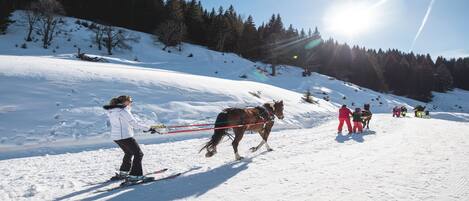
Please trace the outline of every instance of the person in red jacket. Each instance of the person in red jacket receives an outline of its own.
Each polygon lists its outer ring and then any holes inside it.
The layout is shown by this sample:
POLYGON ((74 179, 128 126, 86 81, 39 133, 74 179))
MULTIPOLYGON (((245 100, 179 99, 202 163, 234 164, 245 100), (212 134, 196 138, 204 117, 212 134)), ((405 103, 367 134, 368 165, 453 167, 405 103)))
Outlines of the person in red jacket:
POLYGON ((341 135, 344 122, 347 124, 347 127, 350 135, 352 132, 352 127, 350 119, 350 117, 352 114, 352 112, 348 109, 346 105, 342 105, 342 106, 339 110, 339 120, 338 133, 341 135))

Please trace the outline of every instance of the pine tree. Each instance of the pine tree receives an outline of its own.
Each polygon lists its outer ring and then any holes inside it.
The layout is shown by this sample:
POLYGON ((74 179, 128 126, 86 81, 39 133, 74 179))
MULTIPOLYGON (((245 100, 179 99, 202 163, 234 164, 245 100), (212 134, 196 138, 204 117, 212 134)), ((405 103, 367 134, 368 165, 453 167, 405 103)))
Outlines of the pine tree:
POLYGON ((135 0, 134 5, 134 11, 132 11, 134 18, 133 25, 135 28, 137 30, 145 32, 151 32, 155 30, 158 26, 160 24, 166 20, 166 14, 164 6, 164 0, 135 0))
POLYGON ((445 92, 453 88, 453 78, 450 72, 444 63, 439 63, 439 64, 436 68, 434 76, 435 76, 434 80, 435 78, 434 90, 440 92, 445 92))
POLYGON ((406 61, 402 59, 400 63, 398 60, 397 55, 391 54, 393 53, 388 53, 386 57, 386 60, 384 66, 384 72, 383 74, 390 91, 394 92, 399 95, 403 95, 403 93, 399 83, 401 81, 400 76, 401 76, 400 72, 397 71, 396 68, 401 68, 401 64, 405 65, 406 61))
POLYGON ((185 14, 185 23, 187 27, 187 30, 188 40, 194 43, 198 44, 202 44, 205 42, 206 38, 204 33, 206 28, 204 25, 203 12, 201 7, 200 2, 198 4, 196 0, 192 0, 189 4, 185 14))
POLYGON ((337 47, 332 56, 331 60, 328 65, 328 72, 332 75, 342 80, 348 81, 351 77, 350 72, 350 65, 352 61, 352 59, 351 50, 349 46, 345 44, 337 47))
POLYGON ((288 29, 286 30, 285 34, 285 38, 289 39, 294 38, 296 38, 298 36, 294 29, 292 24, 290 24, 288 29))
POLYGON ((11 14, 14 10, 14 4, 12 0, 1 0, 0 3, 0 34, 5 34, 9 24, 13 22, 10 18, 11 14))
POLYGON ((306 34, 304 30, 304 29, 301 29, 300 33, 300 37, 303 38, 307 37, 306 36, 306 34))
POLYGON ((259 38, 258 32, 254 23, 252 16, 249 16, 246 21, 245 21, 243 26, 243 30, 240 42, 241 54, 244 57, 253 59, 257 59, 259 58, 259 54, 258 52, 260 43, 259 38))
POLYGON ((243 22, 241 18, 235 11, 233 6, 230 6, 224 15, 224 19, 226 24, 227 31, 224 48, 224 51, 233 52, 239 52, 240 48, 239 49, 241 34, 242 36, 243 26, 243 22))
POLYGON ((225 51, 226 49, 226 43, 232 30, 230 26, 230 22, 228 18, 227 17, 229 12, 224 12, 224 11, 223 7, 219 7, 218 13, 211 22, 211 23, 208 29, 209 31, 209 47, 210 47, 218 51, 225 51))
POLYGON ((166 5, 166 11, 168 20, 172 20, 178 22, 183 22, 184 20, 184 12, 182 7, 183 5, 183 1, 181 0, 167 0, 166 5))

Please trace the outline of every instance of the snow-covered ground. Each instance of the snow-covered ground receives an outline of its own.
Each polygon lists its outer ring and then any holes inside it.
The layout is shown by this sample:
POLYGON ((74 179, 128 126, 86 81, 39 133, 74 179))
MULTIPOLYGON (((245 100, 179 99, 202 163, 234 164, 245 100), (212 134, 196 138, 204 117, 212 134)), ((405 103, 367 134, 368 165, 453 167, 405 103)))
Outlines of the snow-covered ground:
POLYGON ((198 154, 198 149, 207 139, 195 139, 158 144, 144 144, 143 149, 145 154, 143 162, 146 172, 168 166, 169 173, 189 171, 176 179, 128 188, 123 190, 106 193, 95 193, 96 190, 108 188, 119 184, 94 185, 90 184, 106 180, 119 165, 121 153, 117 148, 102 149, 84 152, 4 160, 0 162, 0 200, 9 200, 176 200, 348 200, 469 200, 469 139, 464 131, 469 129, 468 123, 433 119, 395 118, 382 114, 374 117, 371 129, 366 135, 353 135, 349 137, 336 136, 336 121, 326 122, 320 126, 310 129, 287 130, 273 133, 270 140, 274 152, 267 152, 263 149, 256 153, 249 153, 248 148, 258 144, 260 137, 254 134, 245 136, 240 146, 241 154, 247 157, 243 161, 235 162, 230 142, 224 141, 219 147, 219 153, 212 158, 206 159, 202 154, 198 154))
POLYGON ((44 50, 38 42, 31 42, 23 49, 24 28, 19 17, 20 13, 16 11, 14 18, 17 22, 10 26, 7 35, 0 35, 0 192, 0 200, 83 200, 105 199, 128 200, 218 199, 229 200, 469 200, 469 180, 468 139, 464 131, 469 127, 469 92, 457 89, 448 93, 435 93, 434 101, 428 104, 403 97, 380 93, 316 73, 309 77, 301 77, 301 70, 295 67, 280 67, 278 76, 273 77, 262 71, 269 66, 241 58, 234 54, 216 52, 196 45, 184 44, 182 53, 171 48, 171 53, 161 50, 162 46, 147 34, 129 31, 140 37, 140 42, 132 44, 132 50, 118 50, 111 56, 91 45, 91 32, 71 18, 65 18, 64 30, 56 39, 50 49, 44 50), (169 166, 170 172, 191 171, 176 179, 109 193, 93 194, 95 190, 108 187, 88 184, 104 180, 118 167, 121 154, 109 138, 109 127, 103 107, 111 97, 127 93, 135 98, 133 112, 141 121, 151 124, 162 122, 166 124, 211 123, 222 108, 256 106, 273 99, 285 101, 285 119, 276 122, 270 143, 275 152, 248 153, 247 148, 257 144, 260 139, 257 135, 247 135, 241 144, 241 151, 248 159, 235 163, 230 143, 223 142, 215 158, 207 159, 196 152, 212 133, 204 132, 163 136, 141 135, 136 139, 144 144, 144 168, 148 171, 169 166), (336 119, 338 105, 346 104, 352 107, 360 107, 369 102, 375 115, 371 123, 371 131, 368 135, 336 136, 336 119), (389 114, 393 106, 410 106, 425 105, 432 111, 432 119, 418 119, 412 118, 392 119, 389 114), (90 55, 105 57, 110 63, 98 63, 79 61, 74 56, 77 48, 90 55), (308 89, 319 104, 304 103, 301 98, 308 89))

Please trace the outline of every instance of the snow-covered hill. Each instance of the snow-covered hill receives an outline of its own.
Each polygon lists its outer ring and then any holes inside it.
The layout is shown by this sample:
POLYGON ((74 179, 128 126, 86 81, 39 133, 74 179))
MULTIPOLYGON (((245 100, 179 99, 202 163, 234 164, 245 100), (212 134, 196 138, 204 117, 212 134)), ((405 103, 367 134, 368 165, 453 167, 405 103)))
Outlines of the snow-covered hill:
POLYGON ((91 32, 71 18, 65 18, 64 30, 56 39, 50 49, 44 50, 38 42, 26 43, 27 49, 22 49, 25 27, 21 25, 20 12, 15 12, 14 19, 18 22, 11 25, 6 35, 0 35, 0 175, 0 200, 93 200, 98 199, 133 200, 214 199, 233 200, 464 200, 469 199, 468 142, 464 132, 469 128, 469 92, 457 89, 445 94, 435 93, 434 102, 427 104, 403 97, 380 93, 316 73, 309 77, 301 77, 301 69, 289 66, 280 67, 278 76, 273 77, 264 72, 268 65, 249 61, 234 54, 216 52, 196 45, 184 44, 181 52, 172 48, 170 52, 161 50, 162 46, 151 35, 127 30, 140 37, 140 42, 132 44, 132 50, 118 50, 111 57, 91 44, 91 32), (233 154, 228 142, 223 142, 216 157, 207 159, 196 152, 212 132, 204 132, 162 136, 140 135, 137 140, 143 144, 145 171, 170 166, 170 172, 192 170, 174 180, 146 185, 112 193, 92 194, 95 190, 108 187, 89 184, 106 179, 117 168, 121 153, 109 139, 109 126, 102 106, 112 97, 127 93, 135 98, 133 111, 140 120, 150 124, 161 122, 168 125, 213 122, 215 117, 223 108, 255 106, 274 99, 285 101, 285 119, 276 123, 270 139, 274 152, 249 153, 247 149, 260 141, 258 135, 247 135, 241 144, 240 152, 248 158, 238 163, 232 162, 233 154), (337 107, 345 103, 351 107, 360 107, 369 102, 375 115, 371 123, 371 131, 365 135, 336 136, 337 107), (432 112, 432 119, 390 118, 391 107, 403 105, 410 107, 418 104, 426 105, 432 112), (77 48, 90 55, 104 57, 110 63, 99 63, 80 61, 75 58, 77 48), (301 98, 308 89, 318 104, 305 103, 301 98))
MULTIPOLYGON (((20 48, 24 40, 25 27, 21 22, 21 12, 15 12, 13 17, 17 22, 9 27, 8 34, 0 36, 0 70, 0 92, 5 95, 0 96, 0 132, 4 133, 0 138, 0 146, 2 150, 27 149, 67 143, 77 143, 98 142, 107 136, 108 129, 104 112, 101 108, 111 97, 123 94, 129 94, 135 97, 136 105, 134 110, 141 120, 151 123, 160 122, 170 124, 212 122, 217 113, 226 107, 236 107, 255 106, 267 101, 283 99, 287 102, 286 113, 288 118, 284 121, 278 122, 274 129, 299 128, 309 128, 335 116, 336 107, 342 104, 347 104, 352 107, 370 103, 375 113, 387 113, 396 105, 412 106, 423 103, 409 99, 380 93, 315 73, 310 77, 301 77, 301 69, 294 67, 280 67, 278 76, 273 77, 262 71, 269 68, 265 64, 252 62, 232 54, 216 52, 196 45, 184 44, 182 53, 173 49, 170 53, 161 49, 162 45, 154 41, 153 35, 127 30, 140 38, 140 42, 132 44, 132 50, 117 50, 113 56, 106 55, 105 51, 98 51, 91 42, 92 32, 72 18, 64 18, 63 31, 56 38, 50 49, 43 49, 39 42, 29 42, 26 49, 20 48), (78 61, 75 56, 78 47, 88 54, 105 57, 110 63, 98 63, 78 61), (315 105, 304 103, 300 97, 309 89, 319 104, 315 105)), ((436 94, 435 104, 427 107, 444 113, 436 115, 446 119, 468 121, 469 117, 463 113, 447 113, 451 112, 467 112, 469 95, 466 91, 458 90, 448 94, 436 94)))
POLYGON ((317 105, 301 102, 302 94, 276 87, 260 83, 248 81, 235 81, 163 70, 133 67, 124 65, 95 63, 68 60, 34 57, 0 56, 0 68, 1 72, 0 90, 8 96, 2 96, 3 111, 0 125, 3 133, 2 140, 3 145, 15 144, 20 146, 35 144, 49 144, 61 139, 85 140, 90 137, 99 138, 106 138, 109 131, 106 115, 102 107, 111 97, 123 94, 128 94, 134 97, 135 104, 133 111, 144 121, 150 124, 161 122, 167 125, 207 122, 213 122, 217 114, 227 107, 237 107, 256 106, 274 100, 284 100, 288 109, 284 112, 288 119, 277 123, 276 129, 310 127, 326 120, 335 109, 333 105, 320 99, 317 105), (262 91, 258 98, 248 92, 262 91))

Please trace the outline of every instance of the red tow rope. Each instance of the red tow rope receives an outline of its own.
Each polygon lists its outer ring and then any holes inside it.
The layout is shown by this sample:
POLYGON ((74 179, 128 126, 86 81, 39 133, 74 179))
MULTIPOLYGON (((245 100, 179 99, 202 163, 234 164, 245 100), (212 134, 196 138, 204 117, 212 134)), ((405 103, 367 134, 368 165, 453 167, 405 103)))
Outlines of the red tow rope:
POLYGON ((213 124, 190 124, 186 125, 178 125, 166 126, 166 128, 178 128, 191 127, 195 127, 208 126, 215 125, 213 124))
MULTIPOLYGON (((261 122, 254 123, 248 124, 243 124, 228 126, 221 127, 203 128, 187 129, 183 130, 179 130, 163 132, 159 132, 159 134, 173 134, 178 133, 193 132, 210 130, 214 130, 225 129, 242 127, 247 126, 251 126, 263 124, 267 123, 269 121, 263 121, 261 122)), ((194 127, 211 126, 215 124, 193 124, 191 125, 182 125, 166 126, 166 128, 179 128, 190 127, 194 127)))

